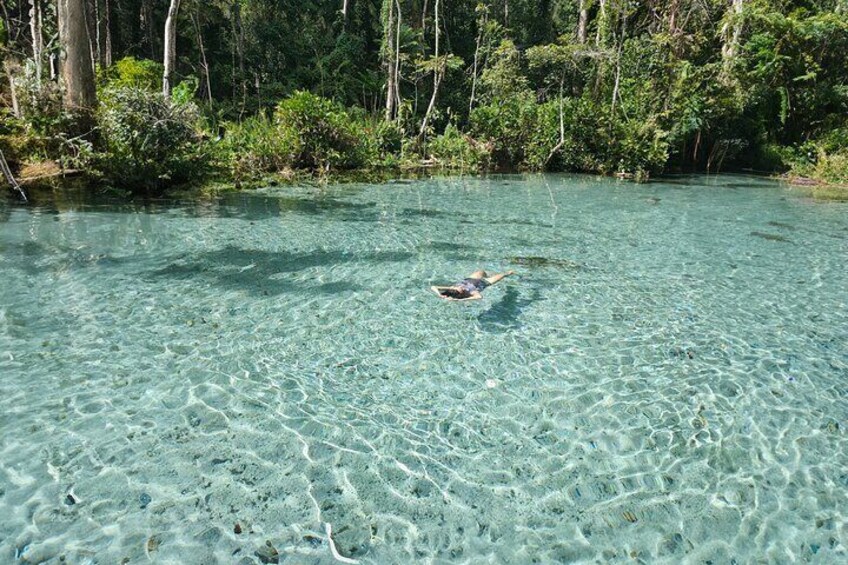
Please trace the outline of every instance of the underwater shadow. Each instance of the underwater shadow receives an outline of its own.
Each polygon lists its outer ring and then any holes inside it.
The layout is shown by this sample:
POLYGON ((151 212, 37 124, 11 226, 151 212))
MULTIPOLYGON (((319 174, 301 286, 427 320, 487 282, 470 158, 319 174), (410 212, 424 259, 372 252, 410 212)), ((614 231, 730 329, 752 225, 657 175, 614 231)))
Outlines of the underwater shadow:
POLYGON ((317 267, 325 267, 350 262, 381 263, 405 262, 412 257, 412 253, 395 251, 378 252, 359 254, 340 251, 316 251, 304 253, 278 252, 245 249, 229 246, 222 249, 193 255, 188 261, 173 262, 165 267, 148 273, 149 277, 180 280, 195 279, 206 280, 222 288, 233 288, 266 295, 300 292, 333 294, 364 289, 359 285, 346 281, 337 281, 313 284, 293 281, 278 276, 317 267))
POLYGON ((501 299, 483 312, 477 318, 481 330, 492 333, 502 333, 522 328, 520 318, 524 310, 532 304, 542 299, 538 289, 533 289, 530 297, 523 297, 515 287, 508 287, 501 299))

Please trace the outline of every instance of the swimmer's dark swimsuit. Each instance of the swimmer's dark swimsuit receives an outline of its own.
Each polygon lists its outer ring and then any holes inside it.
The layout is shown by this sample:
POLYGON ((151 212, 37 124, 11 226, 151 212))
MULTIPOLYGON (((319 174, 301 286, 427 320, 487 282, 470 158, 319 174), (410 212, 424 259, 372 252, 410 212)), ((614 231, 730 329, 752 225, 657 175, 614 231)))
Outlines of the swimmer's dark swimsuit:
POLYGON ((465 278, 458 286, 465 290, 470 294, 476 291, 481 291, 490 286, 490 283, 484 279, 476 278, 465 278))
POLYGON ((469 298, 475 291, 479 292, 490 286, 490 283, 484 279, 472 278, 467 278, 453 287, 455 288, 444 289, 440 291, 440 295, 456 299, 462 299, 469 298))

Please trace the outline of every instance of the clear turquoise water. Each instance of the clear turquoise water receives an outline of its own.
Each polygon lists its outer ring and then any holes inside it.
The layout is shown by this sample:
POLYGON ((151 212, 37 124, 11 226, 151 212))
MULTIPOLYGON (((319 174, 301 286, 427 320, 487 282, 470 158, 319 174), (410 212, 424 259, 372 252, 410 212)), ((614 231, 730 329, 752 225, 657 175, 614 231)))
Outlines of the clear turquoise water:
POLYGON ((107 202, 28 208, 0 205, 0 563, 141 563, 257 563, 277 552, 281 563, 333 563, 337 554, 364 563, 510 563, 585 561, 704 562, 844 562, 848 557, 848 400, 848 204, 815 202, 773 182, 744 177, 683 177, 646 185, 570 176, 519 176, 312 188, 276 188, 200 202, 119 206, 107 202), (474 303, 445 303, 427 291, 430 284, 451 283, 477 268, 519 271, 474 303))

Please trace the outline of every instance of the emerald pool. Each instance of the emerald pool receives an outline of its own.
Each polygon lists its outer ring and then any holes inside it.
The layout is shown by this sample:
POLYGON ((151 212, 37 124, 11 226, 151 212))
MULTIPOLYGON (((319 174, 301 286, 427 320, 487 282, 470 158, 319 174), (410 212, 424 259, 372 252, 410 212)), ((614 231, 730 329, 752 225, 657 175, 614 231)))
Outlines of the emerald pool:
POLYGON ((818 202, 775 182, 746 176, 681 176, 641 185, 594 177, 514 175, 329 186, 278 187, 191 201, 52 201, 29 207, 0 202, 0 563, 337 563, 525 563, 538 562, 845 563, 848 555, 848 204, 818 202), (478 268, 519 272, 468 304, 440 301, 428 286, 456 281, 478 268))

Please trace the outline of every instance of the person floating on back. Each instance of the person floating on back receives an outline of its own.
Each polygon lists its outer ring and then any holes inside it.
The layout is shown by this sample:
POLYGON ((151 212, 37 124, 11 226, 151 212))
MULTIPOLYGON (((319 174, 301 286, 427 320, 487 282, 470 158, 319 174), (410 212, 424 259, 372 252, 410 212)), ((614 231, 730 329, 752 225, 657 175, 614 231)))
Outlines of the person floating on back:
POLYGON ((505 273, 488 275, 486 271, 482 270, 477 270, 468 277, 459 283, 451 286, 432 286, 431 289, 442 298, 448 300, 476 300, 482 298, 482 291, 488 287, 515 273, 516 272, 511 270, 505 273))

